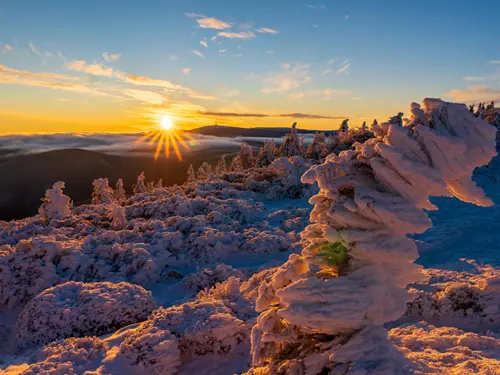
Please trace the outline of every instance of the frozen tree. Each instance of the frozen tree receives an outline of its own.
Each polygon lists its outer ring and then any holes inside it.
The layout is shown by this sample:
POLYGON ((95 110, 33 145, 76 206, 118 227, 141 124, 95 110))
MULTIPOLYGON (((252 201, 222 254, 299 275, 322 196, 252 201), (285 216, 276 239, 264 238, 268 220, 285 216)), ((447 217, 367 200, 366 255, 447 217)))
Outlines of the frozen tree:
POLYGON ((212 173, 211 165, 207 162, 203 162, 199 168, 197 172, 196 178, 199 180, 206 180, 212 173))
POLYGON ((155 185, 155 188, 161 188, 163 187, 163 183, 162 178, 160 178, 155 185))
POLYGON ((402 126, 403 124, 403 117, 404 113, 403 112, 399 112, 398 115, 394 116, 389 119, 389 123, 392 124, 402 126))
POLYGON ((348 132, 349 128, 349 127, 348 123, 349 119, 344 119, 339 129, 339 132, 342 133, 348 132))
POLYGON ((186 182, 188 183, 192 183, 196 181, 196 177, 194 169, 192 164, 191 163, 187 171, 187 175, 186 182))
POLYGON ((361 130, 365 132, 369 130, 367 125, 366 122, 367 121, 364 121, 361 127, 361 130))
POLYGON ((279 156, 279 150, 276 145, 274 138, 270 140, 269 144, 269 148, 272 155, 276 157, 277 156, 279 156))
POLYGON ((109 204, 115 202, 114 193, 113 189, 109 185, 108 178, 100 178, 93 181, 93 185, 92 204, 109 204))
POLYGON ((63 190, 65 187, 65 182, 59 181, 54 183, 52 188, 47 190, 45 194, 45 198, 42 199, 42 204, 39 208, 38 212, 42 218, 47 220, 56 219, 63 219, 71 214, 72 201, 69 197, 63 194, 63 190))
POLYGON ((126 203, 127 198, 126 196, 126 192, 124 188, 124 183, 122 178, 118 178, 115 189, 114 194, 115 201, 122 205, 126 203))
POLYGON ((241 143, 240 150, 238 155, 241 162, 241 165, 243 169, 247 169, 252 168, 254 163, 253 152, 252 147, 245 143, 241 143))
POLYGON ((113 202, 109 205, 110 213, 110 217, 112 221, 112 227, 119 230, 124 228, 126 227, 128 222, 127 221, 124 207, 114 202, 113 202))
POLYGON ((227 168, 225 159, 223 156, 222 158, 218 160, 215 169, 215 174, 218 175, 222 175, 227 172, 227 168))
POLYGON ((377 119, 374 119, 372 125, 373 126, 378 125, 378 123, 377 119))
POLYGON ((305 138, 301 137, 299 139, 299 144, 300 156, 303 156, 305 154, 306 150, 306 148, 304 144, 304 139, 305 138))
POLYGON ((241 157, 238 153, 232 160, 230 164, 229 171, 234 172, 241 172, 243 169, 241 157))
POLYGON ((280 148, 279 152, 280 156, 287 157, 296 156, 301 154, 300 146, 300 142, 297 130, 296 128, 297 124, 295 121, 292 126, 291 131, 285 137, 284 143, 280 148))
POLYGON ((328 152, 326 142, 326 138, 324 133, 322 132, 316 132, 313 139, 307 150, 306 154, 307 158, 316 159, 316 160, 327 155, 328 152))
POLYGON ((274 160, 275 159, 271 145, 271 141, 267 140, 265 140, 263 145, 260 149, 255 161, 255 167, 265 167, 271 164, 274 160))
POLYGON ((435 99, 424 99, 422 108, 412 103, 412 129, 385 122, 377 128, 377 137, 356 145, 355 149, 328 156, 324 164, 315 165, 302 176, 303 183, 318 183, 321 192, 309 200, 315 206, 310 216, 312 223, 301 235, 308 243, 301 255, 292 254, 287 262, 275 272, 274 277, 260 286, 255 308, 261 312, 252 332, 252 368, 248 374, 270 373, 345 374, 393 375, 403 373, 405 365, 401 356, 389 340, 384 324, 399 318, 412 298, 405 287, 422 279, 421 266, 412 263, 418 258, 416 243, 406 235, 423 233, 433 225, 424 210, 438 209, 429 200, 429 196, 451 196, 481 206, 494 204, 471 179, 474 169, 489 162, 496 154, 496 129, 482 120, 472 117, 465 105, 448 103, 435 99), (424 113, 428 125, 421 124, 420 110, 424 113))
POLYGON ((137 182, 136 185, 133 186, 133 193, 135 194, 146 193, 148 190, 145 183, 145 176, 143 171, 137 178, 137 182))

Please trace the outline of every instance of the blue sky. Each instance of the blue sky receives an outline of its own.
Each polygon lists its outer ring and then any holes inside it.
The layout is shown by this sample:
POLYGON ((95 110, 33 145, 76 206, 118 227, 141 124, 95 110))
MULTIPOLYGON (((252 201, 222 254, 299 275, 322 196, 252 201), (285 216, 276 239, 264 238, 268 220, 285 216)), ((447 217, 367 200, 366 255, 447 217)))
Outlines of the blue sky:
POLYGON ((500 99, 500 50, 497 46, 500 35, 497 24, 500 2, 486 1, 337 1, 258 0, 250 1, 94 1, 19 1, 0 0, 0 93, 0 132, 26 131, 99 130, 108 131, 133 130, 150 124, 150 114, 169 113, 179 123, 189 127, 217 122, 243 126, 287 126, 294 116, 280 116, 295 113, 307 115, 297 117, 304 127, 335 128, 340 122, 337 117, 349 117, 354 124, 376 117, 383 119, 428 96, 466 102, 500 99), (123 79, 127 74, 171 83, 179 87, 172 87, 150 81, 123 79), (30 73, 45 73, 55 75, 30 77, 30 73), (60 86, 61 80, 76 87, 60 86))

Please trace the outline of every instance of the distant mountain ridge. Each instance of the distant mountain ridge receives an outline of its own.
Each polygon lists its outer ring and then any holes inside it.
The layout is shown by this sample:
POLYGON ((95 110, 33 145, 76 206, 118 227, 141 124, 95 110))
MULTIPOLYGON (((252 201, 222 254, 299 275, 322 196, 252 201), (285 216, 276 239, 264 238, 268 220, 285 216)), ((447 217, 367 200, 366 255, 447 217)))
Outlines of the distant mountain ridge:
MULTIPOLYGON (((257 127, 251 128, 244 128, 220 125, 211 125, 190 130, 189 132, 208 136, 229 137, 257 137, 278 138, 284 136, 290 132, 290 127, 286 127, 270 128, 266 127, 258 128, 257 127)), ((297 129, 298 132, 302 134, 313 134, 321 130, 315 130, 297 129)), ((336 132, 336 130, 320 131, 330 134, 336 132)))

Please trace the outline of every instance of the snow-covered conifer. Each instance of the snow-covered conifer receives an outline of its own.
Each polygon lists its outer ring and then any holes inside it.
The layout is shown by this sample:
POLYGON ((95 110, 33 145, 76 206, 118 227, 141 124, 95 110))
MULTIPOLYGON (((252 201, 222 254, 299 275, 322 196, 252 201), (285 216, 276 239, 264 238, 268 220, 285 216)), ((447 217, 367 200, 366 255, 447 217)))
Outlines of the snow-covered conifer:
POLYGON ((241 158, 239 154, 237 154, 232 160, 230 164, 229 171, 234 172, 240 172, 243 170, 241 158))
POLYGON ((223 156, 222 158, 218 160, 215 169, 215 174, 220 176, 221 175, 227 172, 227 168, 225 159, 223 156))
POLYGON ((72 201, 69 197, 63 194, 63 190, 65 187, 65 182, 59 181, 54 183, 52 188, 47 190, 45 196, 42 200, 42 205, 40 206, 38 211, 42 218, 47 220, 56 219, 63 219, 71 214, 72 201))
POLYGON ((128 222, 127 221, 124 207, 114 202, 109 205, 110 213, 110 217, 112 220, 112 225, 113 229, 118 229, 118 230, 122 229, 126 227, 128 222))
POLYGON ((275 159, 273 153, 271 146, 271 141, 267 140, 265 140, 263 145, 260 149, 255 161, 255 167, 259 168, 261 167, 265 167, 271 164, 274 160, 275 159))
POLYGON ((252 147, 245 143, 242 143, 240 147, 239 156, 239 160, 240 158, 242 168, 247 169, 252 168, 254 163, 253 152, 252 147))
POLYGON ((316 160, 322 157, 326 156, 327 152, 326 138, 324 133, 322 132, 316 132, 313 139, 307 150, 306 157, 312 159, 316 159, 316 160))
POLYGON ((115 201, 119 203, 119 204, 123 204, 125 203, 127 199, 126 192, 124 188, 124 183, 122 178, 118 178, 115 189, 114 194, 115 201))
POLYGON ((424 233, 433 224, 424 210, 437 209, 429 200, 429 196, 454 196, 460 200, 483 206, 494 204, 471 179, 475 168, 488 163, 496 153, 496 129, 482 120, 473 117, 465 105, 444 102, 438 99, 424 99, 423 109, 428 125, 419 124, 419 106, 412 103, 412 129, 386 123, 379 126, 377 137, 356 145, 354 150, 329 155, 324 164, 312 166, 301 178, 304 183, 318 183, 321 192, 309 200, 315 206, 310 217, 311 223, 300 236, 309 243, 300 254, 292 254, 287 262, 276 271, 272 279, 261 285, 255 307, 261 313, 252 331, 252 364, 258 371, 250 370, 247 374, 268 373, 289 373, 320 374, 326 369, 340 369, 339 374, 377 374, 392 375, 404 373, 407 365, 390 341, 383 325, 400 317, 411 299, 406 286, 422 279, 421 266, 412 263, 418 258, 416 243, 406 235, 424 233), (300 347, 291 357, 290 351, 300 347))
POLYGON ((300 145, 300 141, 296 127, 298 123, 294 122, 290 131, 285 137, 284 143, 280 148, 279 152, 280 156, 288 157, 300 155, 301 154, 300 145))
POLYGON ((115 201, 113 189, 109 185, 108 178, 100 178, 94 180, 92 184, 93 184, 92 204, 109 204, 115 201))
POLYGON ((133 193, 135 194, 146 193, 148 190, 145 183, 145 175, 143 171, 137 178, 137 182, 136 185, 133 186, 133 193))
POLYGON ((192 183, 196 181, 196 177, 194 169, 192 164, 190 164, 189 168, 188 166, 186 181, 188 183, 192 183))
POLYGON ((344 119, 339 129, 339 132, 344 133, 348 131, 349 130, 349 126, 348 123, 349 119, 344 119))

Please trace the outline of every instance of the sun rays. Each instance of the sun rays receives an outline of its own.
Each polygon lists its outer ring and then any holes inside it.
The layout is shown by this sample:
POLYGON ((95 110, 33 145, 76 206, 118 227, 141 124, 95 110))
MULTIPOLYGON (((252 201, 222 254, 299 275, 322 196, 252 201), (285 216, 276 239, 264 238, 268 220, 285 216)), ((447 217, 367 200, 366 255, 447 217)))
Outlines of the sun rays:
POLYGON ((171 153, 175 154, 178 160, 182 161, 182 154, 181 150, 188 151, 191 149, 191 145, 195 144, 195 139, 188 133, 176 128, 173 119, 167 115, 163 115, 159 121, 159 129, 148 131, 135 143, 146 143, 150 146, 156 144, 156 147, 154 155, 154 159, 157 160, 163 153, 166 158, 170 157, 171 153))

